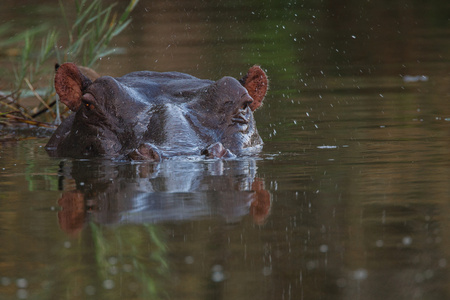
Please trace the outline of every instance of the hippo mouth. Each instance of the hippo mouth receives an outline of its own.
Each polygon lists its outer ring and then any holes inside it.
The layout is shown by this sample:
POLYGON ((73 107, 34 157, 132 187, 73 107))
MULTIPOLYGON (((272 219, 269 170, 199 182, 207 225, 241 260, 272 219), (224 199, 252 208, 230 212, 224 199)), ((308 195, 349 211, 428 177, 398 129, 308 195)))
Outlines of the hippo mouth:
POLYGON ((239 108, 231 117, 230 121, 231 121, 229 126, 234 128, 233 130, 246 134, 249 129, 249 125, 251 121, 251 113, 249 109, 247 109, 239 108))
POLYGON ((247 117, 246 116, 246 111, 242 109, 239 109, 237 113, 233 115, 232 119, 230 120, 234 123, 232 124, 240 124, 245 125, 249 123, 249 121, 247 117))

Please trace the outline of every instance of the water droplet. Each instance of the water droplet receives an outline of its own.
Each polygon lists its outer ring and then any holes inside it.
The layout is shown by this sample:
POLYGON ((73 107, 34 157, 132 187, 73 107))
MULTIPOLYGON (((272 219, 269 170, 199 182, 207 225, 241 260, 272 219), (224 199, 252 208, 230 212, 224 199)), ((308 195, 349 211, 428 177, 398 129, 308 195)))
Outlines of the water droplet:
POLYGON ((85 287, 85 292, 87 295, 91 295, 91 296, 95 294, 96 290, 96 288, 94 286, 90 285, 89 285, 85 287))
POLYGON ((109 279, 108 279, 104 281, 103 282, 103 287, 106 289, 113 289, 115 284, 114 284, 113 280, 109 279))
POLYGON ((27 290, 23 289, 19 289, 16 294, 17 296, 17 298, 22 299, 26 299, 28 297, 28 293, 27 290))
POLYGON ((24 278, 20 278, 16 280, 16 283, 17 287, 22 288, 26 288, 28 285, 28 281, 24 278))
POLYGON ((132 265, 128 264, 124 264, 123 266, 123 270, 126 272, 131 272, 133 269, 132 265))
POLYGON ((408 246, 412 244, 412 238, 408 236, 407 236, 402 239, 402 243, 406 246, 408 246))
POLYGON ((110 266, 109 270, 108 270, 111 275, 115 275, 118 274, 118 268, 115 266, 110 266))
POLYGON ((367 278, 368 277, 368 273, 366 269, 359 269, 355 270, 353 274, 353 278, 356 280, 363 280, 367 278))
POLYGON ((336 283, 338 287, 342 288, 346 287, 347 283, 347 282, 345 278, 339 278, 336 282, 336 283))
POLYGON ((112 257, 108 258, 108 263, 112 265, 113 265, 117 264, 118 260, 116 257, 112 257))
POLYGON ((272 271, 273 270, 269 267, 264 267, 262 272, 264 276, 268 276, 271 275, 272 271))
POLYGON ((424 274, 426 279, 431 279, 434 275, 434 271, 430 269, 427 269, 424 274))
POLYGON ((415 278, 416 283, 420 283, 424 281, 424 277, 423 274, 417 273, 419 274, 416 274, 414 278, 415 278))
POLYGON ((212 268, 212 273, 211 277, 212 281, 216 282, 220 282, 224 280, 225 278, 225 276, 223 272, 223 267, 220 265, 214 265, 212 268))
POLYGON ((310 261, 306 263, 306 266, 308 270, 311 270, 315 268, 316 267, 316 263, 314 261, 310 261))
POLYGON ((3 286, 7 286, 11 284, 11 280, 7 277, 2 277, 1 279, 1 283, 3 286))
POLYGON ((319 251, 323 253, 329 252, 328 251, 328 246, 326 245, 322 245, 319 247, 319 251))
POLYGON ((193 264, 194 262, 194 258, 191 256, 186 256, 185 259, 185 263, 188 264, 193 264))

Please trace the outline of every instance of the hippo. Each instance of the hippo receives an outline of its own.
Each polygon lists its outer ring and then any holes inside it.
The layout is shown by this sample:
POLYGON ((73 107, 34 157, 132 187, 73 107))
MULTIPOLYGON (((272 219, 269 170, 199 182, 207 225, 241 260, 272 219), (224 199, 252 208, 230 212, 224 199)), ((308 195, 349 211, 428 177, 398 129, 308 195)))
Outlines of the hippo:
POLYGON ((176 156, 203 156, 209 158, 230 158, 243 155, 255 155, 261 150, 263 142, 257 130, 253 112, 261 106, 268 88, 268 80, 264 71, 258 66, 252 66, 241 80, 226 76, 216 81, 201 79, 184 73, 174 72, 137 71, 118 78, 103 76, 92 80, 82 72, 82 68, 73 63, 64 63, 57 69, 55 77, 55 88, 60 99, 73 113, 63 121, 53 134, 46 146, 47 152, 53 157, 127 159, 134 160, 155 161, 176 156))
POLYGON ((256 159, 251 157, 225 163, 219 159, 207 163, 209 168, 204 168, 202 164, 188 159, 167 159, 155 164, 124 163, 114 164, 107 160, 76 160, 69 163, 61 162, 57 173, 65 179, 59 186, 63 193, 59 199, 58 221, 61 229, 71 235, 76 235, 91 222, 104 225, 131 224, 189 221, 209 218, 216 216, 230 224, 238 222, 249 214, 254 223, 260 225, 264 224, 271 211, 271 193, 266 189, 264 180, 258 177, 256 159))

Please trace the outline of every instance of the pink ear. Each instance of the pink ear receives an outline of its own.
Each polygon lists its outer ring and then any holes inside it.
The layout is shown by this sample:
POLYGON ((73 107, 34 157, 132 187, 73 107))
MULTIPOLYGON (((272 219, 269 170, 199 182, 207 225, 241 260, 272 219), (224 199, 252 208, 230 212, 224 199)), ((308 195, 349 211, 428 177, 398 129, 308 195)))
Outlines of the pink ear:
POLYGON ((92 82, 85 76, 84 76, 76 65, 72 63, 65 63, 57 69, 55 77, 55 87, 56 91, 60 98, 61 102, 62 102, 73 111, 77 111, 81 104, 81 99, 83 94, 83 90, 89 86, 92 82))
POLYGON ((268 88, 268 80, 266 75, 264 71, 260 67, 255 65, 249 69, 247 74, 239 81, 247 90, 249 94, 253 99, 253 101, 250 105, 250 107, 253 111, 260 107, 265 96, 268 88))

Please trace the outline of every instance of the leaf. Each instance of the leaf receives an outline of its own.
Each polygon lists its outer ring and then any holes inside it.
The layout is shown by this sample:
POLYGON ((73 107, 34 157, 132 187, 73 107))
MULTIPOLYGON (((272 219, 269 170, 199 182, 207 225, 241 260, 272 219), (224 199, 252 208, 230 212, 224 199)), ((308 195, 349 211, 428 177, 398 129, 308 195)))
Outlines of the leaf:
POLYGON ((85 9, 82 14, 78 16, 75 22, 72 27, 73 28, 77 28, 80 24, 88 15, 94 8, 96 6, 100 4, 100 1, 96 0, 95 0, 85 9))
MULTIPOLYGON (((0 41, 0 47, 4 47, 9 45, 18 43, 24 41, 26 38, 26 36, 35 36, 42 32, 49 29, 47 28, 50 27, 46 24, 44 24, 31 29, 29 29, 10 38, 0 41)), ((7 28, 7 26, 4 27, 7 28)))
MULTIPOLYGON (((119 15, 113 11, 117 3, 110 4, 104 9, 101 0, 74 0, 75 20, 70 22, 69 18, 72 14, 68 15, 63 0, 58 0, 60 8, 60 15, 65 23, 66 31, 62 33, 68 36, 68 44, 63 48, 59 46, 58 39, 62 30, 56 29, 50 30, 47 24, 35 27, 10 37, 3 38, 13 27, 8 23, 0 25, 0 48, 10 46, 21 47, 21 53, 12 72, 14 91, 15 105, 20 113, 26 113, 26 109, 18 102, 20 98, 26 95, 25 91, 22 87, 26 77, 32 83, 35 78, 52 80, 53 68, 48 68, 45 62, 53 58, 60 64, 69 60, 82 60, 88 66, 92 67, 102 57, 117 53, 117 48, 109 48, 108 46, 113 38, 123 32, 130 23, 130 14, 137 5, 138 0, 131 0, 123 12, 119 15)), ((50 101, 50 94, 53 88, 52 84, 48 85, 52 87, 47 94, 46 100, 50 101)))
POLYGON ((112 10, 113 7, 117 5, 115 4, 113 4, 107 8, 103 10, 102 10, 94 15, 94 16, 89 19, 88 19, 86 23, 89 24, 95 21, 96 20, 100 19, 101 16, 105 14, 106 14, 105 20, 106 19, 108 19, 109 15, 112 10))
POLYGON ((122 15, 119 21, 119 23, 123 23, 128 17, 131 12, 133 11, 137 4, 138 4, 139 0, 131 0, 129 4, 122 15))
POLYGON ((111 37, 114 37, 121 33, 131 22, 132 20, 130 19, 128 20, 120 26, 118 27, 112 32, 111 37))

